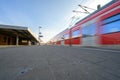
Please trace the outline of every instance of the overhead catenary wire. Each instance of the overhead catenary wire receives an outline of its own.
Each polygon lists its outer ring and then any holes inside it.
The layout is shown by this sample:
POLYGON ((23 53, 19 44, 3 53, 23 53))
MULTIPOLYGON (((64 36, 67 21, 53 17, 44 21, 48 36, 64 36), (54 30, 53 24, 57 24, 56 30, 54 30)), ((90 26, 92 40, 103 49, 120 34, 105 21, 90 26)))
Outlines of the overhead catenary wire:
POLYGON ((88 9, 93 10, 97 10, 86 6, 84 6, 79 4, 78 6, 80 6, 85 9, 85 8, 88 9))
POLYGON ((89 11, 82 6, 80 5, 77 6, 81 7, 86 13, 91 13, 89 11))
MULTIPOLYGON (((66 28, 69 28, 74 25, 75 22, 79 19, 80 19, 80 17, 76 17, 76 15, 72 15, 74 16, 70 17, 64 25, 64 26, 69 26, 66 28), (66 25, 66 24, 67 24, 68 25, 66 25)), ((90 14, 88 12, 76 11, 76 9, 77 11, 79 7, 76 7, 74 11, 73 9, 73 12, 78 13, 90 14)), ((80 3, 78 4, 82 4, 82 5, 88 1, 86 0, 80 0, 80 3)))

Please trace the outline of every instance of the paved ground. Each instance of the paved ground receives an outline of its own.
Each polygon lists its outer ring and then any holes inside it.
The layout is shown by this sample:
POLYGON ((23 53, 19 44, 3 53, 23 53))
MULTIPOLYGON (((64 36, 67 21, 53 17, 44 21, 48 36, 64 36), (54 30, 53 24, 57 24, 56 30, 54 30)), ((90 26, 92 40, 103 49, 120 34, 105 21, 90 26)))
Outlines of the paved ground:
POLYGON ((0 80, 120 80, 120 51, 118 50, 111 50, 95 48, 78 47, 74 47, 56 46, 27 46, 25 47, 18 47, 4 48, 0 48, 0 80))

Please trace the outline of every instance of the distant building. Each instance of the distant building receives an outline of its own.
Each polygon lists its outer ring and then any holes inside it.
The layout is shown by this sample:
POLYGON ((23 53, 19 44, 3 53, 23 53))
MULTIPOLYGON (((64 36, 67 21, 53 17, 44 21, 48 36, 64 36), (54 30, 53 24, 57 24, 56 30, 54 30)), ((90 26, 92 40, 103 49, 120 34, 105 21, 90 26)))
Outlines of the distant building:
POLYGON ((38 39, 35 37, 28 27, 15 26, 9 25, 0 25, 0 46, 3 45, 37 45, 35 44, 39 43, 38 39))

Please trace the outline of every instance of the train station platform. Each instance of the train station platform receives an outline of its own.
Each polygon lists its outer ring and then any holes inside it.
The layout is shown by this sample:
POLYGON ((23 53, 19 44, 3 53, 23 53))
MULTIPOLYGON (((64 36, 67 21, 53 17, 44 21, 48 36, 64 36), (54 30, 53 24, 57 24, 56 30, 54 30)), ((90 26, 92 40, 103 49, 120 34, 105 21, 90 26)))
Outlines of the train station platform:
POLYGON ((82 47, 93 48, 102 49, 115 50, 120 50, 120 45, 106 45, 102 46, 84 46, 82 47))
POLYGON ((120 80, 120 55, 120 51, 114 51, 102 49, 91 48, 79 47, 58 46, 51 46, 46 45, 42 46, 31 46, 17 47, 0 49, 0 80, 120 80))

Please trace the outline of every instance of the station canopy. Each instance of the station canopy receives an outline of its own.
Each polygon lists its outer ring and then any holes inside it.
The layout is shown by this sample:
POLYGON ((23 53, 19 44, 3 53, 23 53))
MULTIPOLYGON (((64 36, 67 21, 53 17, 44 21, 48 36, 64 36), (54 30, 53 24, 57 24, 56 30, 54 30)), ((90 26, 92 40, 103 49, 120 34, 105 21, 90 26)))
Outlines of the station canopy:
POLYGON ((11 36, 15 37, 18 36, 22 38, 28 39, 29 40, 38 42, 38 39, 37 38, 31 31, 28 27, 15 26, 9 25, 1 25, 0 23, 0 34, 7 35, 7 36, 11 36))

